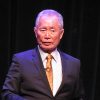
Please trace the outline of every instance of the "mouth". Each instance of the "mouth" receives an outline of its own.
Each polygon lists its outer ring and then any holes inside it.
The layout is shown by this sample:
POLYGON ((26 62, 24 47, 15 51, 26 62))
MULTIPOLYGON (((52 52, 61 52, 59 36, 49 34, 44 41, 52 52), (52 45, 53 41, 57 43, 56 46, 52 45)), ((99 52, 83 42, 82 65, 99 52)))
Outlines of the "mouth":
POLYGON ((43 44, 47 46, 51 45, 51 42, 43 42, 43 44))

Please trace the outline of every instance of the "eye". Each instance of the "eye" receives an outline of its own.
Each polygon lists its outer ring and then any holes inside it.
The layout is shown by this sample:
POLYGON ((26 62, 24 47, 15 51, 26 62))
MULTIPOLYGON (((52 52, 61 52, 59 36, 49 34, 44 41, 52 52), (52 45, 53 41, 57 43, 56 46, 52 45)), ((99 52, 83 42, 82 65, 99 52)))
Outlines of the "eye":
POLYGON ((55 29, 51 29, 52 32, 55 32, 55 29))
POLYGON ((46 31, 46 29, 40 29, 41 33, 42 32, 46 31))

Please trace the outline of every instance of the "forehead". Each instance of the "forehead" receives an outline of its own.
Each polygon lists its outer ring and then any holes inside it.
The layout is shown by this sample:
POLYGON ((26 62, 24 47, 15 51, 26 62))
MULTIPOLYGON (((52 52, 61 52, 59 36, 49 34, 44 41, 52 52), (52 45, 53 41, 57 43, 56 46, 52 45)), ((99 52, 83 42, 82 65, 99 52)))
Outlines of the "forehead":
POLYGON ((54 16, 47 15, 49 16, 41 16, 39 20, 38 25, 47 25, 45 24, 52 25, 56 25, 57 26, 59 24, 58 17, 53 15, 54 16))

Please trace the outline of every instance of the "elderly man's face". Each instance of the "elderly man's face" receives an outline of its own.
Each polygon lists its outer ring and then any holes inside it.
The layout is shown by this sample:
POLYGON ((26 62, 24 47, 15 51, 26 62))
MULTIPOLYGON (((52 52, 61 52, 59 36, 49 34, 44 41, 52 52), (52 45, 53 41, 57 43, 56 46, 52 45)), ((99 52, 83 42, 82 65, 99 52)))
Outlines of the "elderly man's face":
POLYGON ((37 40, 38 43, 41 49, 46 52, 50 52, 54 50, 58 45, 63 35, 64 31, 64 29, 60 27, 58 20, 56 16, 42 16, 40 19, 38 24, 34 29, 37 40))

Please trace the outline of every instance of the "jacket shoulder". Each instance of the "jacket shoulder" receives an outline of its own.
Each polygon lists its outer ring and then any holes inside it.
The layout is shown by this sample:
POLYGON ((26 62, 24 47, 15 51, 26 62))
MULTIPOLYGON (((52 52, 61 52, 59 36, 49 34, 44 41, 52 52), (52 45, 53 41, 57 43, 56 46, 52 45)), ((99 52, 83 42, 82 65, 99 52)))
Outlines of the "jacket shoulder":
POLYGON ((31 50, 28 50, 20 52, 13 54, 16 56, 23 56, 32 54, 34 50, 33 49, 29 49, 31 50))
POLYGON ((20 58, 27 59, 25 57, 29 58, 30 57, 31 57, 35 54, 37 53, 37 49, 35 48, 33 49, 31 49, 24 51, 13 54, 13 57, 16 57, 20 59, 20 58))
POLYGON ((69 54, 64 52, 60 52, 61 57, 62 57, 67 60, 73 61, 80 62, 80 59, 77 58, 69 54))

